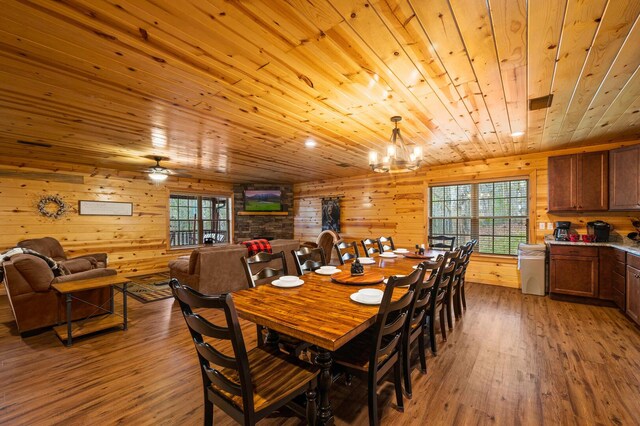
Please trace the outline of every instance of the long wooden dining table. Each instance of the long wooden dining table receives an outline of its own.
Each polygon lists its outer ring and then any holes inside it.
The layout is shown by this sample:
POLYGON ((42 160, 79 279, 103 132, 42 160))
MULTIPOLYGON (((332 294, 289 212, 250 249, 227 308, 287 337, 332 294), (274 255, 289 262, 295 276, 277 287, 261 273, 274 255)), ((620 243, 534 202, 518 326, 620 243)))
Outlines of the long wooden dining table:
MULTIPOLYGON (((272 334, 266 338, 269 343, 276 344, 278 332, 315 345, 318 351, 314 361, 320 369, 318 384, 319 401, 318 418, 320 424, 325 425, 334 423, 329 396, 332 379, 330 371, 332 363, 332 353, 374 324, 379 306, 358 304, 350 299, 350 295, 364 287, 384 290, 384 283, 362 286, 333 283, 331 277, 312 272, 301 277, 304 282, 302 286, 291 288, 282 288, 267 284, 234 292, 232 296, 239 317, 267 327, 272 334)), ((421 259, 410 259, 400 255, 395 258, 386 258, 374 255, 375 264, 364 265, 365 271, 376 271, 382 273, 385 277, 410 274, 421 259)), ((434 257, 444 252, 431 250, 424 254, 434 257)), ((337 268, 344 270, 350 270, 351 261, 337 268)), ((393 298, 400 297, 406 289, 398 289, 393 298)))

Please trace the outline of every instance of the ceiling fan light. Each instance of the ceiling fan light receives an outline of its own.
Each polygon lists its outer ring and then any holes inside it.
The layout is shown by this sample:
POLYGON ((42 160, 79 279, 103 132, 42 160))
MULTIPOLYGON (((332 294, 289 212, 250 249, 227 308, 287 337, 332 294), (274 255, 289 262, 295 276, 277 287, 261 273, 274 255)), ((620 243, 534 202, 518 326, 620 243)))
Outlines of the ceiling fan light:
POLYGON ((161 182, 166 180, 168 176, 166 173, 163 173, 159 171, 153 171, 148 174, 148 175, 150 179, 156 182, 161 182))

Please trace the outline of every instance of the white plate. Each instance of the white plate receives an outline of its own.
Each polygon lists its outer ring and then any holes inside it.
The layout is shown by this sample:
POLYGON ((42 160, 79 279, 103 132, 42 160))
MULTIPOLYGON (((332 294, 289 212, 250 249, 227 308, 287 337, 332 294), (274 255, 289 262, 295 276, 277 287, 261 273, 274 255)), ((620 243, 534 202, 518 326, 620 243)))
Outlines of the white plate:
POLYGON ((380 254, 380 257, 385 258, 397 258, 398 256, 396 254, 388 252, 387 252, 380 254))
POLYGON ((283 283, 282 281, 278 280, 274 280, 271 284, 276 287, 285 288, 291 288, 300 286, 305 283, 301 279, 296 282, 290 283, 283 283))
POLYGON ((359 298, 360 294, 356 292, 350 295, 350 299, 358 303, 364 304, 367 305, 378 305, 382 302, 382 298, 374 302, 366 301, 365 301, 359 298))
POLYGON ((319 269, 315 270, 315 273, 322 275, 331 275, 341 271, 339 270, 341 269, 335 268, 330 270, 324 269, 319 269))
POLYGON ((361 264, 365 265, 366 264, 373 264, 377 262, 372 258, 368 257, 364 258, 364 257, 362 258, 358 258, 361 264))
POLYGON ((407 249, 397 249, 393 251, 394 253, 399 254, 404 254, 409 252, 409 250, 407 249))
MULTIPOLYGON (((386 278, 382 281, 386 284, 388 283, 388 279, 390 278, 386 278)), ((401 277, 405 277, 407 275, 396 275, 396 277, 401 278, 401 277)))

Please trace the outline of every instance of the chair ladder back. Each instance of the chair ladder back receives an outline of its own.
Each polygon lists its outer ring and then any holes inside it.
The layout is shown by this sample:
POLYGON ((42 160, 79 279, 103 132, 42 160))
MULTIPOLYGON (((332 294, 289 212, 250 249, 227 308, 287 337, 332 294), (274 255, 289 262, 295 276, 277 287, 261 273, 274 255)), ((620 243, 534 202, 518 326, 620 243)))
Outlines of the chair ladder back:
POLYGON ((250 375, 247 353, 234 304, 230 294, 216 295, 204 295, 187 286, 182 285, 175 279, 171 279, 170 284, 174 297, 179 303, 184 318, 193 340, 197 352, 202 374, 204 388, 216 393, 228 400, 228 396, 219 391, 242 397, 245 413, 253 411, 253 387, 250 375), (212 323, 200 315, 193 312, 193 308, 202 308, 224 310, 226 327, 212 323), (205 341, 205 337, 216 340, 231 341, 234 357, 225 354, 218 350, 210 343, 205 341), (216 366, 233 371, 237 377, 230 377, 222 373, 216 366))
POLYGON ((364 250, 365 256, 369 256, 376 253, 380 253, 381 252, 379 239, 375 239, 367 238, 368 239, 361 240, 361 244, 364 250))
POLYGON ((298 275, 302 275, 306 272, 311 272, 323 266, 327 265, 324 249, 322 247, 314 248, 304 247, 297 250, 292 250, 292 254, 295 261, 296 270, 298 275))
POLYGON ((417 284, 413 302, 409 310, 409 319, 407 323, 407 330, 410 330, 418 324, 420 324, 426 314, 426 310, 432 297, 432 290, 440 276, 444 263, 444 257, 440 254, 435 262, 422 262, 425 272, 425 276, 427 271, 431 271, 429 278, 417 284))
POLYGON ((442 267, 440 268, 438 277, 434 286, 432 289, 431 300, 432 305, 431 308, 435 311, 435 306, 442 298, 445 291, 449 288, 456 266, 455 259, 459 255, 459 251, 451 251, 444 254, 442 267))
POLYGON ((436 236, 429 236, 429 248, 440 248, 451 251, 454 250, 455 243, 456 237, 452 237, 443 235, 436 236), (441 241, 439 242, 433 242, 435 241, 441 241))
POLYGON ((405 323, 407 320, 409 308, 414 296, 416 287, 419 282, 423 280, 425 272, 423 265, 421 265, 407 277, 401 277, 391 276, 387 283, 376 321, 375 332, 376 330, 376 349, 371 355, 370 363, 379 367, 383 365, 387 359, 390 359, 394 351, 397 351, 399 343, 405 323), (397 300, 392 301, 393 293, 396 288, 409 285, 408 291, 397 300))
POLYGON ((377 240, 379 240, 379 248, 381 253, 388 251, 393 251, 396 249, 395 245, 391 236, 387 237, 381 237, 377 240))
POLYGON ((256 287, 258 281, 279 276, 288 275, 287 265, 284 251, 276 253, 261 252, 249 257, 243 256, 241 259, 249 287, 256 287), (275 261, 281 263, 275 268, 271 263, 275 261), (264 266, 255 273, 253 268, 259 267, 264 266))
POLYGON ((360 257, 358 247, 356 240, 350 243, 343 242, 345 241, 340 241, 334 245, 335 248, 338 255, 339 261, 343 266, 347 260, 354 259, 360 257), (352 252, 348 250, 354 250, 352 252))

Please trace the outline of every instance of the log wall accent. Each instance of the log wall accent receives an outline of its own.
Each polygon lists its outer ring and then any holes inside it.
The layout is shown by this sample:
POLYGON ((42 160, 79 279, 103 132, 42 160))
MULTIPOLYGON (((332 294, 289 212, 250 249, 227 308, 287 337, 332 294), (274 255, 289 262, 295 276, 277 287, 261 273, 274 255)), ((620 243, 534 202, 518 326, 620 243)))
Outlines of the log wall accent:
MULTIPOLYGON (((547 160, 549 156, 580 152, 612 149, 635 142, 602 145, 581 149, 571 149, 426 168, 415 173, 393 174, 374 174, 346 179, 328 180, 294 185, 295 237, 305 241, 314 241, 321 228, 321 216, 320 211, 321 197, 341 195, 341 236, 347 240, 358 240, 368 237, 393 236, 397 246, 412 247, 416 244, 426 242, 427 231, 427 185, 519 176, 527 176, 530 180, 530 207, 531 211, 530 240, 542 243, 544 236, 553 231, 539 229, 539 224, 564 220, 574 222, 579 233, 586 233, 586 222, 598 219, 611 223, 618 234, 625 235, 633 230, 629 220, 635 213, 615 212, 552 215, 548 214, 548 199, 547 160)), ((475 256, 468 272, 471 281, 514 287, 520 286, 516 259, 509 257, 487 256, 475 256)))
POLYGON ((168 249, 168 196, 170 190, 185 192, 199 192, 232 196, 232 184, 171 178, 163 184, 156 185, 147 179, 145 175, 78 167, 59 165, 41 169, 22 167, 18 165, 0 165, 0 252, 14 246, 19 240, 49 236, 57 238, 69 256, 100 252, 108 252, 110 266, 124 273, 143 273, 166 268, 169 260, 191 252, 185 249, 173 250, 168 249), (79 216, 78 211, 78 200, 133 202, 133 216, 79 216), (38 214, 37 204, 41 196, 59 194, 70 207, 70 211, 56 221, 38 214), (57 179, 42 180, 40 176, 57 176, 57 179))

